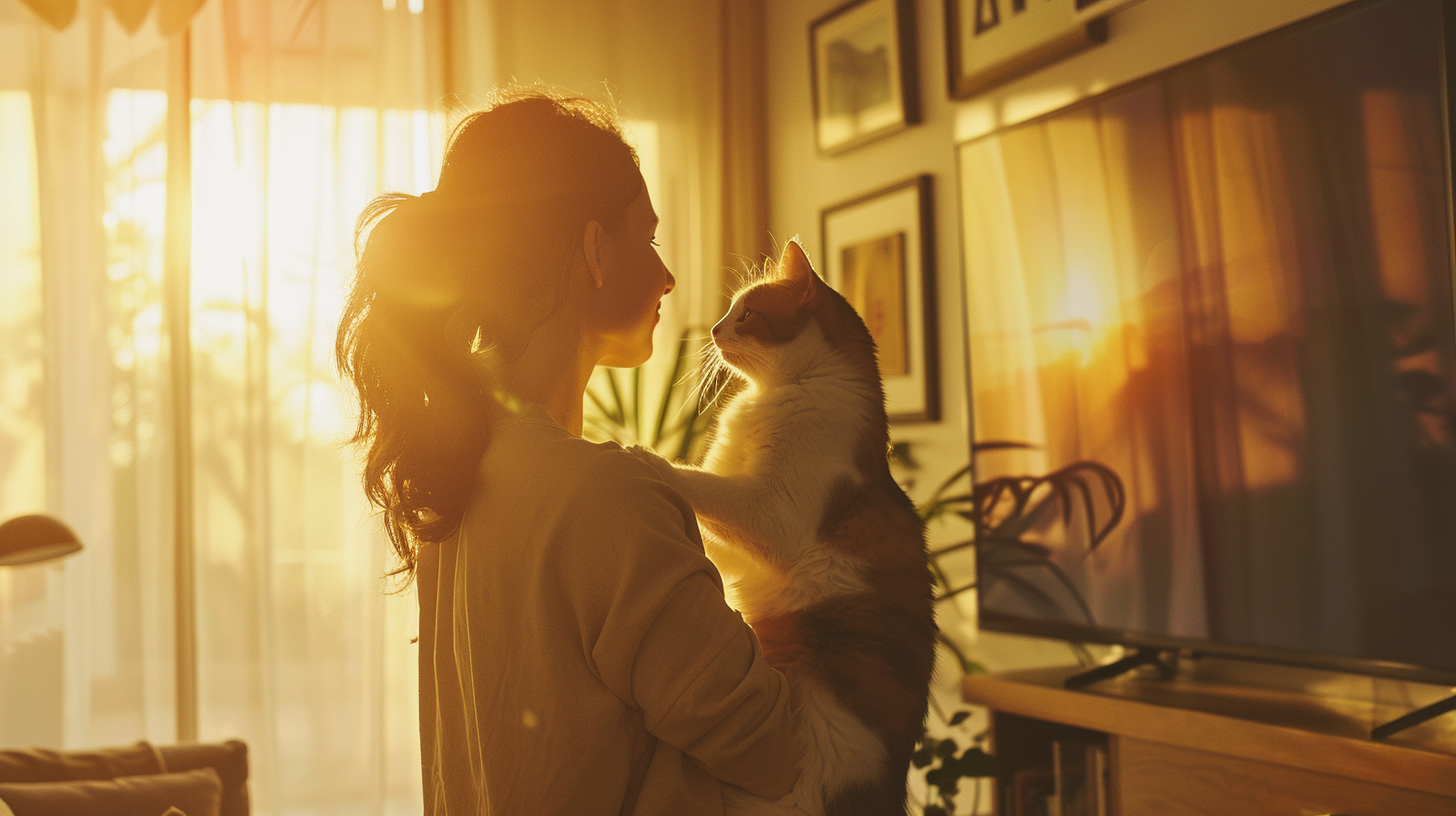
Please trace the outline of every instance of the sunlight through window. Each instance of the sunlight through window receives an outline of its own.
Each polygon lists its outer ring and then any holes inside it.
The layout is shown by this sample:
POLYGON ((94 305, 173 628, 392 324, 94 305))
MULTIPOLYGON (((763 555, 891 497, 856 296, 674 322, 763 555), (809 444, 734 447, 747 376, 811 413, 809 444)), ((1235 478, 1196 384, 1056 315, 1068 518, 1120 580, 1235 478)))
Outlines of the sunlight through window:
MULTIPOLYGON (((39 217, 36 190, 36 167, 29 93, 0 90, 0 191, 31 191, 30 195, 0 195, 0 518, 45 509, 46 439, 44 420, 44 346, 39 217)), ((48 575, 46 569, 0 569, 0 649, 7 659, 0 662, 0 720, 4 720, 6 734, 17 737, 43 733, 45 714, 32 707, 6 704, 19 697, 30 684, 22 672, 9 670, 30 650, 53 640, 54 611, 49 608, 48 575)))
POLYGON ((44 350, 43 346, 40 242, 36 180, 36 167, 29 93, 0 90, 0 190, 32 192, 28 195, 0 195, 0 300, 0 447, 7 465, 0 473, 0 517, 44 508, 45 437, 42 413, 44 350))

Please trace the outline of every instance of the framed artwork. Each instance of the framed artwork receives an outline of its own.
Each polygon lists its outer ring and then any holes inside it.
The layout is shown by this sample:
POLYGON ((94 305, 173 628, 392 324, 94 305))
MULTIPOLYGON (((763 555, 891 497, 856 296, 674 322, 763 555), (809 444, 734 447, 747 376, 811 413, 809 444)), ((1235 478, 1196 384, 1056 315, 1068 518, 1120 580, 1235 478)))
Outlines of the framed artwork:
POLYGON ((887 411, 892 421, 934 421, 939 419, 939 380, 934 283, 932 221, 932 178, 922 175, 824 209, 821 215, 823 249, 821 271, 826 281, 855 307, 871 331, 877 346, 880 370, 885 390, 887 411))
POLYGON ((1102 42, 1108 38, 1107 16, 1113 11, 1138 0, 945 0, 949 95, 954 99, 965 99, 1102 42))
POLYGON ((919 112, 914 45, 913 0, 854 0, 810 23, 811 73, 817 146, 822 154, 836 154, 903 129, 919 121, 919 112))

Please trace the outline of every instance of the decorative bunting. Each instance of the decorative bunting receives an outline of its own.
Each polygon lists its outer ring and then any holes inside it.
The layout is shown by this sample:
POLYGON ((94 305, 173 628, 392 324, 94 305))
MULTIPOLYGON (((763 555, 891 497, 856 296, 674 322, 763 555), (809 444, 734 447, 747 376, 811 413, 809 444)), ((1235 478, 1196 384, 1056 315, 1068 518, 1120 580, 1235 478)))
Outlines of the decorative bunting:
POLYGON ((140 28, 151 9, 152 0, 107 0, 108 5, 117 21, 128 34, 135 34, 140 28))
POLYGON ((78 8, 78 0, 20 0, 21 3, 29 8, 45 22, 57 30, 65 29, 75 18, 78 8))
MULTIPOLYGON (((167 37, 182 31, 207 0, 103 0, 118 22, 128 34, 134 34, 141 28, 155 4, 157 11, 157 25, 160 32, 167 37)), ((80 0, 19 0, 48 25, 57 30, 62 30, 68 27, 77 16, 80 0)))

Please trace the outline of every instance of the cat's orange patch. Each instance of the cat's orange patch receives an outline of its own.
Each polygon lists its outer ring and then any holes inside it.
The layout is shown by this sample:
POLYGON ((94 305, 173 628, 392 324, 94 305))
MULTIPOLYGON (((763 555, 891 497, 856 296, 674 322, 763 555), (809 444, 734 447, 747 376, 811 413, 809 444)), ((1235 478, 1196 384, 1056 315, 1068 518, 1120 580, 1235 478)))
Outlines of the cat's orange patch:
MULTIPOLYGON (((908 500, 885 471, 880 482, 844 491, 837 514, 827 514, 818 537, 822 546, 838 549, 867 566, 867 591, 831 599, 800 611, 751 621, 770 663, 790 673, 806 672, 831 689, 839 700, 885 742, 892 768, 907 768, 927 709, 926 693, 933 667, 933 649, 926 648, 935 638, 932 585, 924 548, 923 527, 908 500)), ((896 797, 903 803, 903 793, 894 779, 860 790, 831 809, 833 813, 853 814, 861 803, 871 807, 864 813, 880 813, 896 797)))
MULTIPOLYGON (((927 710, 926 690, 933 667, 933 652, 917 645, 933 641, 935 627, 928 587, 922 592, 906 588, 904 575, 899 580, 877 581, 876 589, 869 593, 832 599, 803 610, 752 622, 769 662, 787 673, 810 676, 830 689, 841 702, 885 742, 891 769, 907 768, 927 710)), ((885 793, 890 801, 904 802, 903 776, 860 793, 885 793)))

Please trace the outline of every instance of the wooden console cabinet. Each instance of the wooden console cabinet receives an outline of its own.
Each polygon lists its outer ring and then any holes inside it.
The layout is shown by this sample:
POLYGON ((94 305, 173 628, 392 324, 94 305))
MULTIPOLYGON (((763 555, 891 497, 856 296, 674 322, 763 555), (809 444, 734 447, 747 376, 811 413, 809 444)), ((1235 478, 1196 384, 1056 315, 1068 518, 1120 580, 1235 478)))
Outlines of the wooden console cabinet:
POLYGON ((1081 812, 1114 816, 1177 816, 1187 814, 1298 816, 1341 814, 1352 816, 1456 816, 1456 712, 1376 743, 1367 736, 1372 725, 1405 713, 1402 708, 1332 693, 1326 688, 1282 689, 1197 678, 1185 672, 1169 680, 1138 672, 1075 691, 1064 689, 1063 680, 1081 669, 1070 667, 964 677, 964 699, 992 710, 992 751, 1000 764, 996 798, 997 814, 1019 816, 1035 811, 1022 800, 1019 814, 1016 791, 1039 766, 1050 766, 1054 744, 1094 745, 1106 772, 1096 787, 1106 791, 1104 807, 1089 803, 1081 812))

